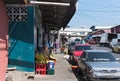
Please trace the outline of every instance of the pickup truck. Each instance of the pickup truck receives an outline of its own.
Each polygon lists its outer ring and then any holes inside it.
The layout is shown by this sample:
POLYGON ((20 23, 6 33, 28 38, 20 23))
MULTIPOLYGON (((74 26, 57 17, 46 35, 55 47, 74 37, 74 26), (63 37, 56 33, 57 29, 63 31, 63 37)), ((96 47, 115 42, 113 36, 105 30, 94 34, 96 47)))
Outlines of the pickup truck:
POLYGON ((100 42, 100 46, 110 46, 110 41, 111 43, 112 39, 117 38, 117 34, 111 33, 103 33, 101 36, 100 42))

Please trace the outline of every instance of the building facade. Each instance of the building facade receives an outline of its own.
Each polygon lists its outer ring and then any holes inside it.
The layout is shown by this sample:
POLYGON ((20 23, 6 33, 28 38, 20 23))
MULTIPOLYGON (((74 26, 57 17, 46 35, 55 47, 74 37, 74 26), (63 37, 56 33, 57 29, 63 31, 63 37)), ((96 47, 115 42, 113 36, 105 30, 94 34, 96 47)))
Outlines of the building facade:
POLYGON ((112 27, 111 30, 112 33, 120 33, 120 25, 119 25, 112 27))

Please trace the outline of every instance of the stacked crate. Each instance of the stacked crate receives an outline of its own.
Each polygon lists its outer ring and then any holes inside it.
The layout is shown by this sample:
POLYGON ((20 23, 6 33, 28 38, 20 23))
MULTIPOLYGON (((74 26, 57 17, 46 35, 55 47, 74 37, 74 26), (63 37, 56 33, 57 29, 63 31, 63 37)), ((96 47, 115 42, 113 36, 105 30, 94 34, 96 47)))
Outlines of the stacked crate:
POLYGON ((42 75, 46 75, 46 64, 36 64, 36 74, 42 75))

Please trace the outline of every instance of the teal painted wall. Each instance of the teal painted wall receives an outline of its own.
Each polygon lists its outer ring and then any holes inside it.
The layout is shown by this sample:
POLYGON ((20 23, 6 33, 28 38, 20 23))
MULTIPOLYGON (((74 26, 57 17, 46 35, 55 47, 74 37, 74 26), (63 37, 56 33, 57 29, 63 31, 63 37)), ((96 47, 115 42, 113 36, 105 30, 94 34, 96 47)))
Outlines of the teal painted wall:
POLYGON ((27 9, 27 21, 10 21, 9 24, 9 46, 10 44, 9 49, 9 58, 8 62, 9 60, 8 65, 9 63, 8 67, 16 67, 17 69, 18 70, 30 72, 34 72, 35 68, 34 63, 35 65, 34 56, 34 7, 32 6, 28 6, 27 9))

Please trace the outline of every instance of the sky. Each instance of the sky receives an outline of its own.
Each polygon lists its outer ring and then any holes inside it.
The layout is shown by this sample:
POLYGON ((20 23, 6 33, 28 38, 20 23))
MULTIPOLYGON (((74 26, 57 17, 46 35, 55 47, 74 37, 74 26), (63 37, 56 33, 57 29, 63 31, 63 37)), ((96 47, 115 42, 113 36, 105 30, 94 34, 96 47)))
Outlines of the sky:
POLYGON ((83 27, 90 28, 92 26, 113 26, 120 25, 120 0, 79 0, 78 2, 78 6, 76 11, 74 15, 70 21, 68 25, 68 26, 73 27, 83 27))

